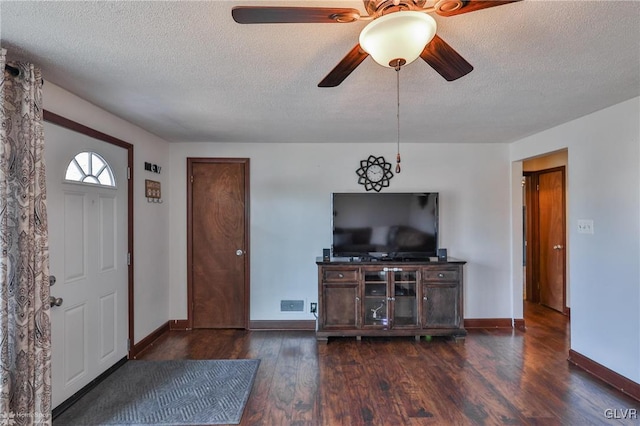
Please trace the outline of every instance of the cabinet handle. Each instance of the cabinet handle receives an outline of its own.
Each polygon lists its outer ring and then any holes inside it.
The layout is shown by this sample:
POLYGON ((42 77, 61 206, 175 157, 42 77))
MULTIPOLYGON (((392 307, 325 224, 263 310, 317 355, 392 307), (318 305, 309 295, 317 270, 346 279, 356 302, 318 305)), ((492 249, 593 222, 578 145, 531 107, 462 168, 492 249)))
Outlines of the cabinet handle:
POLYGON ((423 296, 423 300, 426 301, 428 300, 428 298, 425 294, 425 296, 423 296))
POLYGON ((355 299, 356 301, 360 301, 360 297, 356 296, 355 299))
POLYGON ((388 297, 387 300, 390 301, 395 301, 395 297, 388 297))
POLYGON ((343 273, 339 273, 338 276, 340 278, 344 278, 344 274, 343 273))
POLYGON ((442 273, 438 273, 438 277, 441 278, 445 277, 444 276, 444 274, 442 273))

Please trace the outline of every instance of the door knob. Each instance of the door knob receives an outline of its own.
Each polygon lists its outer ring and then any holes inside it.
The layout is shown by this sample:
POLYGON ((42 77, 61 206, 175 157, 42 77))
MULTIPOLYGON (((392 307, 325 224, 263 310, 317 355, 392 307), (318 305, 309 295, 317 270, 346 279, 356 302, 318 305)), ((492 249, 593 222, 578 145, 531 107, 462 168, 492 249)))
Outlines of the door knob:
POLYGON ((63 299, 61 298, 57 298, 53 296, 50 296, 50 305, 51 307, 56 306, 61 306, 63 302, 63 299))
POLYGON ((561 245, 554 245, 553 248, 555 250, 560 250, 564 247, 561 245))
POLYGON ((244 251, 240 249, 236 250, 236 255, 238 256, 242 256, 244 253, 244 251))

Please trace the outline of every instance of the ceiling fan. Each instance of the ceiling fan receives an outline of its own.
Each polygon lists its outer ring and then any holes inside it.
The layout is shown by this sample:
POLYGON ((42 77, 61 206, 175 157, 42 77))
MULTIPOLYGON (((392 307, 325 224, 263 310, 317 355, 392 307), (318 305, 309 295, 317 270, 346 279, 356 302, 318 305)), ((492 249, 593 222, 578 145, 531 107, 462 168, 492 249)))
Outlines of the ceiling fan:
POLYGON ((370 55, 381 65, 398 69, 419 56, 448 81, 453 81, 473 71, 473 66, 469 63, 440 37, 435 34, 436 27, 435 22, 428 14, 434 12, 438 15, 448 17, 515 2, 522 0, 363 0, 367 15, 362 16, 359 10, 352 8, 240 6, 232 8, 233 19, 241 24, 290 23, 350 23, 360 20, 371 21, 360 34, 360 40, 326 77, 317 85, 321 87, 336 87, 365 59, 370 55), (387 37, 386 44, 395 49, 401 46, 417 43, 417 50, 414 58, 392 57, 378 58, 371 47, 363 46, 365 40, 363 36, 366 32, 373 33, 377 43, 387 37), (426 45, 416 40, 414 29, 408 31, 407 38, 401 41, 385 34, 396 31, 410 20, 409 25, 414 25, 416 20, 427 21, 416 25, 428 28, 424 37, 426 45), (392 58, 387 64, 388 58, 392 58))

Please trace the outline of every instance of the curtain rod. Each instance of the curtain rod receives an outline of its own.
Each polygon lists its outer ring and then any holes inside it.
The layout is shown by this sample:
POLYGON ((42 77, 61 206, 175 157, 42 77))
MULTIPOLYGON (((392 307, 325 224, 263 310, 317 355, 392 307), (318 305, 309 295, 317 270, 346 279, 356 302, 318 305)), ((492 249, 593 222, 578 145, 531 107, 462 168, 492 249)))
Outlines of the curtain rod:
POLYGON ((19 69, 5 64, 5 70, 9 72, 10 74, 14 76, 18 76, 20 72, 19 69))
MULTIPOLYGON (((20 75, 20 71, 18 68, 5 64, 5 70, 10 73, 13 77, 16 77, 20 75)), ((44 83, 44 79, 41 79, 41 85, 45 84, 44 83)))

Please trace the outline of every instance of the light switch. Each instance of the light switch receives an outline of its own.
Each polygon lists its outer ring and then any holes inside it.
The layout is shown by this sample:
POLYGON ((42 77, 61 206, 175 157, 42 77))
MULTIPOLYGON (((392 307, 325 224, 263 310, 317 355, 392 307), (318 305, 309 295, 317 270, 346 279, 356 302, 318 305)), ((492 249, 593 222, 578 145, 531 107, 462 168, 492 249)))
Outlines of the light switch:
POLYGON ((593 220, 580 219, 582 220, 578 220, 578 231, 579 233, 590 234, 594 234, 594 225, 593 220))

